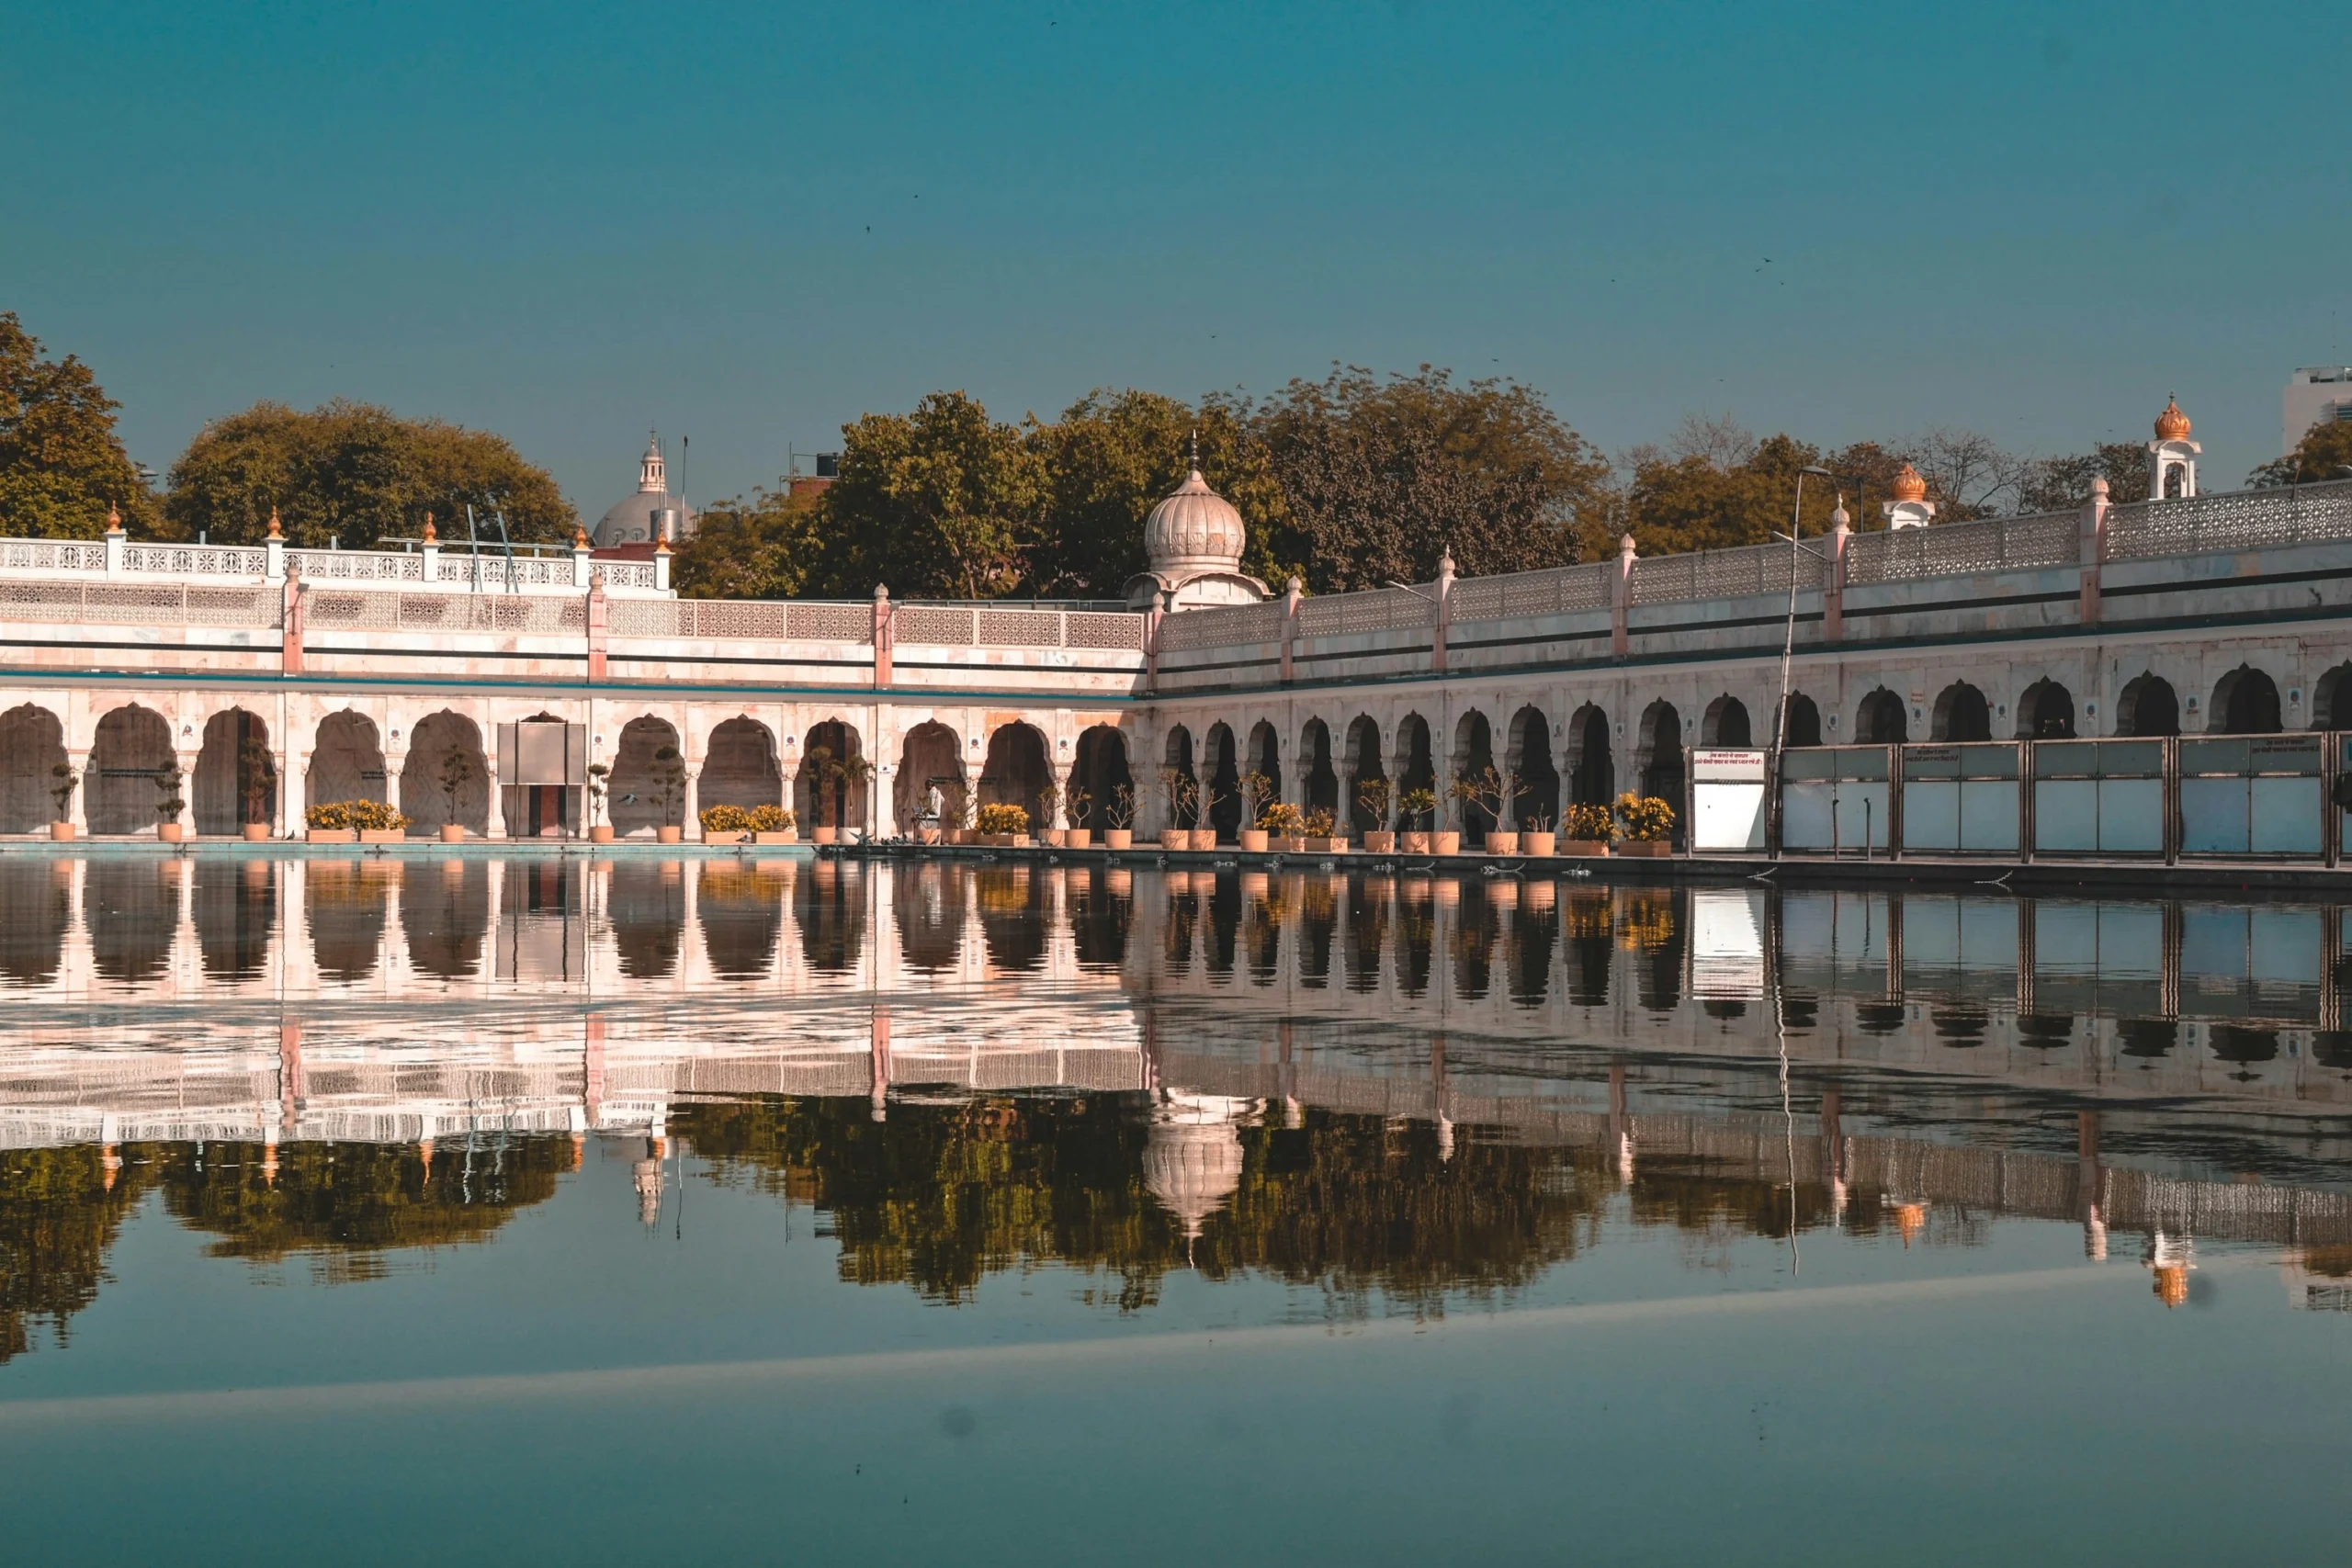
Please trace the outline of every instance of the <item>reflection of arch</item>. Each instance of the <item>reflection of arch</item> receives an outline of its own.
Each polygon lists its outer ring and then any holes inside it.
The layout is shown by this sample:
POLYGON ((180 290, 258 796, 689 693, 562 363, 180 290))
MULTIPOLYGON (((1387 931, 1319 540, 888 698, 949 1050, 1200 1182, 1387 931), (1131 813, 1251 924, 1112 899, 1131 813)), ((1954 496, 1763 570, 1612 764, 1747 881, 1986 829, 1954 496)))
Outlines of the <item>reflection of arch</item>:
POLYGON ((2124 685, 2116 705, 2116 735, 2127 737, 2172 737, 2179 735, 2179 707, 2177 694, 2169 682, 2145 671, 2124 685))
POLYGON ((240 707, 214 714, 207 722, 188 795, 192 803, 195 831, 201 835, 224 835, 238 832, 246 822, 274 824, 276 818, 276 787, 270 777, 276 762, 269 753, 267 728, 261 719, 240 707))
POLYGON ((26 703, 0 716, 0 833, 40 832, 51 822, 65 819, 53 793, 60 783, 54 770, 66 764, 61 720, 47 708, 26 703))
POLYGON ((814 726, 808 733, 795 783, 795 800, 802 825, 839 829, 862 826, 867 821, 868 778, 851 776, 863 756, 860 733, 844 720, 831 719, 814 726))
POLYGON ((1327 722, 1318 718, 1308 720, 1302 732, 1298 755, 1301 776, 1301 800, 1304 810, 1326 809, 1333 812, 1336 819, 1343 817, 1340 810, 1340 778, 1334 767, 1330 734, 1327 722))
POLYGON ((0 908, 8 910, 8 919, 0 922, 0 985, 41 986, 53 979, 60 966, 63 938, 72 922, 72 865, 63 860, 0 857, 0 908))
POLYGON ((386 770, 376 725, 365 716, 350 709, 328 716, 318 727, 305 788, 306 806, 359 800, 383 803, 387 800, 386 770))
POLYGON ((698 918, 711 972, 721 980, 757 979, 772 969, 792 878, 790 865, 714 863, 704 863, 696 886, 698 918))
POLYGON ((1598 705, 1587 704, 1573 716, 1568 726, 1568 761, 1571 800, 1579 805, 1609 805, 1614 796, 1614 772, 1608 715, 1598 705))
POLYGON ((400 908, 404 949, 413 968, 445 979, 469 978, 480 974, 489 926, 489 863, 481 859, 411 860, 403 867, 400 908))
POLYGON ((684 823, 683 757, 662 755, 679 751, 678 731, 668 721, 648 715, 628 721, 621 732, 608 784, 608 817, 618 837, 684 823))
POLYGON ((977 785, 980 804, 1011 804, 1027 812, 1031 832, 1040 832, 1052 824, 1040 806, 1039 794, 1053 782, 1043 732, 1023 721, 1001 726, 989 737, 986 761, 977 785))
POLYGON ((928 807, 929 793, 934 786, 940 795, 940 826, 951 828, 963 824, 967 790, 962 746, 956 733, 942 722, 927 721, 911 728, 904 739, 900 761, 893 789, 893 816, 896 828, 902 834, 914 831, 928 807))
MULTIPOLYGON (((1500 775, 1493 753, 1491 723, 1482 712, 1473 707, 1457 721, 1449 764, 1451 777, 1477 779, 1487 768, 1495 768, 1500 775)), ((1464 833, 1482 837, 1497 826, 1498 817, 1486 803, 1464 798, 1455 804, 1453 815, 1464 833)))
POLYGON ((175 763, 169 725, 159 713, 133 704, 109 712, 99 720, 85 782, 89 829, 95 834, 125 834, 152 831, 162 818, 156 807, 168 796, 157 777, 175 763))
POLYGON ((1950 683, 1938 696, 1932 711, 1930 735, 1935 741, 1960 743, 1990 740, 1991 720, 1989 706, 1982 691, 1965 681, 1950 683))
POLYGON ((1859 744, 1894 744, 1907 741, 1907 715, 1904 700, 1896 694, 1881 686, 1866 695, 1858 708, 1853 739, 1859 744))
POLYGON ((480 835, 487 833, 490 782, 479 728, 472 718, 446 709, 419 721, 411 728, 408 756, 401 775, 401 811, 412 818, 411 832, 430 835, 451 822, 480 835), (444 787, 453 759, 460 758, 464 774, 454 792, 444 787))
POLYGON ((1519 709, 1510 721, 1506 744, 1506 762, 1520 789, 1514 807, 1512 822, 1520 828, 1532 828, 1540 821, 1547 829, 1557 825, 1560 804, 1560 776, 1552 758, 1552 739, 1548 721, 1541 710, 1532 705, 1519 709))
POLYGON ((1125 733, 1115 724, 1097 724, 1083 730, 1078 739, 1071 773, 1072 788, 1085 792, 1081 811, 1070 816, 1070 825, 1100 833, 1110 827, 1110 814, 1120 789, 1134 790, 1134 781, 1127 756, 1125 733))
POLYGON ((2208 717, 2211 731, 2230 734, 2278 733, 2282 728, 2279 696, 2276 684, 2266 672, 2245 664, 2224 675, 2216 686, 2208 717))
POLYGON ((782 774, 778 764, 775 738, 766 725, 747 716, 736 716, 718 725, 709 735, 697 784, 696 804, 704 808, 721 804, 745 808, 779 805, 782 794, 782 774))
POLYGON ((1206 824, 1216 831, 1219 842, 1233 841, 1240 825, 1243 807, 1238 786, 1239 768, 1237 758, 1235 739, 1229 727, 1221 722, 1212 726, 1205 736, 1205 752, 1201 772, 1202 811, 1206 824))
POLYGON ((609 874, 605 894, 605 918, 618 967, 623 977, 633 979, 663 979, 676 972, 684 930, 684 865, 676 860, 657 861, 620 857, 609 874))
POLYGON ((893 880, 893 901, 901 955, 910 967, 929 975, 955 969, 960 953, 966 918, 965 891, 968 885, 960 872, 954 874, 933 861, 896 871, 893 880))
POLYGON ((1702 716, 1701 739, 1704 746, 1732 749, 1746 749, 1752 745, 1752 731, 1749 714, 1743 702, 1726 693, 1713 700, 1702 716))
POLYGON ((2346 684, 2347 678, 2352 678, 2352 661, 2326 671, 2315 682, 2312 723, 2316 729, 2352 728, 2352 688, 2346 684))
POLYGON ((1818 705, 1812 698, 1801 693, 1790 693, 1787 701, 1787 736, 1783 745, 1787 747, 1816 747, 1822 744, 1822 721, 1818 705))
MULTIPOLYGON (((178 912, 177 876, 189 871, 189 863, 158 862, 143 858, 96 856, 85 862, 83 913, 93 968, 100 977, 130 985, 150 985, 168 972, 178 912)), ((147 821, 156 819, 150 809, 147 821)))
POLYGON ((2018 736, 2028 739, 2071 739, 2075 738, 2075 705, 2070 691, 2053 680, 2046 678, 2033 682, 2019 695, 2018 714, 2018 736))
POLYGON ((1386 830, 1387 821, 1374 819, 1374 814, 1365 809, 1361 797, 1363 784, 1386 781, 1379 730, 1376 722, 1367 716, 1358 716, 1348 726, 1344 765, 1347 807, 1344 818, 1357 832, 1386 830))

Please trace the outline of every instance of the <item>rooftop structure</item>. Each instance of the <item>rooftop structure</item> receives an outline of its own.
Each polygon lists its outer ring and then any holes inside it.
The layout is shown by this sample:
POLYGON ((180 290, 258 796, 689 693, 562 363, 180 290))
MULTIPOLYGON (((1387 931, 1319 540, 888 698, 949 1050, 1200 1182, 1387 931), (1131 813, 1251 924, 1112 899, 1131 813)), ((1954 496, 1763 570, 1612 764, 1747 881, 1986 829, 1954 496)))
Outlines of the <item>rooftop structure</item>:
POLYGON ((2282 397, 2281 455, 2290 454, 2313 425, 2329 421, 2352 423, 2352 366, 2306 367, 2293 371, 2282 397))
POLYGON ((593 545, 600 549, 634 545, 650 547, 666 537, 673 547, 693 536, 697 515, 670 492, 667 484, 665 458, 658 434, 650 437, 648 447, 640 460, 640 476, 637 491, 607 510, 594 531, 593 545))

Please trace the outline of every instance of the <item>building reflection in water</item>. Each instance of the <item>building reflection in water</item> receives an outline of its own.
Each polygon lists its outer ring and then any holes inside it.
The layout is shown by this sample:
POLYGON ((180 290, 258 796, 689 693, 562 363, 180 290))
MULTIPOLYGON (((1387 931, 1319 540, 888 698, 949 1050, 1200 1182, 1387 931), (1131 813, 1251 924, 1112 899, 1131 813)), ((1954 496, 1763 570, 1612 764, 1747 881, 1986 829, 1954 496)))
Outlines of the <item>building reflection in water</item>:
POLYGON ((362 1280, 417 1249, 489 1241, 514 1211, 552 1198, 592 1139, 628 1158, 640 1218, 652 1224, 680 1173, 823 1209, 849 1278, 960 1302, 999 1271, 1051 1262, 1080 1269, 1122 1308, 1149 1306, 1170 1270, 1277 1277, 1351 1313, 1516 1291, 1625 1225, 1672 1228, 1713 1246, 1821 1229, 1903 1247, 1972 1245, 2005 1216, 2078 1226, 2086 1258, 2138 1258, 2166 1306, 2194 1301, 2200 1245, 2281 1247, 2298 1304, 2343 1303, 2352 1269, 2352 1038, 2341 1029, 2342 917, 2334 907, 1599 886, 1573 881, 729 859, 153 857, 0 859, 0 1355, 63 1334, 95 1297, 123 1220, 149 1193, 219 1256, 362 1280), (1786 1043, 1796 1124, 1782 1122, 1775 1072, 1786 1043))

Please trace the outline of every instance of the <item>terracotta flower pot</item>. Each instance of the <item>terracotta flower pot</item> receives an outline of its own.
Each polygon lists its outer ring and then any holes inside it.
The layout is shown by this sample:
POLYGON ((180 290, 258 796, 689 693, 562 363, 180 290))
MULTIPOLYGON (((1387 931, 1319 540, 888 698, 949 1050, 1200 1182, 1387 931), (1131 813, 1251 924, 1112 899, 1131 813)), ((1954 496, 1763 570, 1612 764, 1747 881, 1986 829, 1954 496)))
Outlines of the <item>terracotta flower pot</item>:
POLYGON ((779 829, 755 831, 751 834, 751 840, 757 845, 789 845, 797 843, 797 829, 779 829))
POLYGON ((1490 831, 1485 835, 1484 847, 1486 852, 1498 855, 1514 855, 1520 852, 1521 835, 1517 832, 1490 831))
POLYGON ((1246 852, 1264 852, 1268 850, 1270 834, 1265 829, 1243 829, 1238 831, 1239 848, 1246 852))
POLYGON ((657 827, 657 840, 662 843, 670 844, 680 843, 683 840, 683 827, 679 825, 662 825, 657 827))
POLYGON ((589 828, 589 840, 595 843, 612 843, 616 837, 616 829, 611 824, 599 824, 589 828))
POLYGON ((271 835, 271 825, 266 823, 246 823, 242 825, 241 831, 243 840, 251 842, 267 841, 271 835))
POLYGON ((1191 845, 1194 851, 1214 851, 1217 846, 1217 834, 1215 829, 1196 828, 1191 830, 1191 845))
POLYGON ((1005 835, 1007 846, 1016 848, 1031 848, 1033 841, 1031 836, 1025 833, 1005 835))
POLYGON ((305 841, 314 843, 352 843, 357 841, 355 830, 347 829, 307 829, 305 834, 305 841))
POLYGON ((1430 852, 1438 855, 1453 855, 1459 852, 1461 835, 1458 830, 1435 830, 1430 835, 1430 852))
POLYGON ((181 824, 175 822, 158 823, 157 833, 159 840, 166 842, 182 842, 185 836, 185 829, 181 824))
POLYGON ((1399 852, 1408 853, 1428 853, 1430 850, 1430 833, 1427 830, 1403 830, 1396 835, 1399 852))
POLYGON ((1584 857, 1596 857, 1606 856, 1609 852, 1609 846, 1606 840, 1574 839, 1559 840, 1558 852, 1563 856, 1584 857))
POLYGON ((1066 847, 1073 849, 1086 849, 1091 847, 1092 830, 1086 829, 1070 829, 1065 830, 1064 842, 1066 847))
POLYGON ((1363 835, 1364 851, 1369 853, 1391 853, 1396 852, 1397 836, 1394 831, 1377 830, 1367 830, 1363 835))
POLYGON ((1189 850, 1191 846, 1191 835, 1189 829, 1169 829, 1160 833, 1160 845, 1163 850, 1189 850))
POLYGON ((1669 858, 1672 852, 1672 846, 1669 840, 1623 840, 1614 846, 1613 853, 1639 858, 1669 858))
POLYGON ((442 842, 463 842, 467 836, 467 829, 460 824, 447 823, 441 826, 439 829, 439 838, 442 842))
POLYGON ((820 826, 812 829, 812 841, 819 845, 831 845, 838 842, 839 829, 820 826))
POLYGON ((357 834, 357 840, 362 843, 372 844, 389 844, 404 842, 406 836, 404 829, 360 829, 357 834))
POLYGON ((1104 830, 1104 842, 1107 849, 1117 851, 1124 851, 1133 848, 1133 829, 1110 829, 1104 830))
POLYGON ((51 840, 57 841, 73 841, 77 834, 76 825, 69 821, 59 821, 51 823, 50 831, 51 840))
POLYGON ((1068 829, 1041 829, 1038 836, 1041 843, 1046 847, 1064 847, 1068 829))
POLYGON ((1547 831, 1526 831, 1520 835, 1521 853, 1531 857, 1549 857, 1555 853, 1556 842, 1556 834, 1547 831))

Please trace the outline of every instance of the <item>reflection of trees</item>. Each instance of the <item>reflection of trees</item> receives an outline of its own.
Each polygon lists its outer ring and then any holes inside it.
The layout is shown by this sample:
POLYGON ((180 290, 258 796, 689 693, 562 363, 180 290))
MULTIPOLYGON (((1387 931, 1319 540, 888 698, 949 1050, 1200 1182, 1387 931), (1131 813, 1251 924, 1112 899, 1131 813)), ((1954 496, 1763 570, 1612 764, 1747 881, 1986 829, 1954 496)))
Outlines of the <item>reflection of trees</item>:
POLYGON ((279 1145, 273 1181, 262 1145, 176 1145, 160 1148, 153 1179, 164 1191, 168 1211, 194 1229, 213 1235, 209 1255, 271 1262, 298 1253, 314 1257, 320 1277, 332 1281, 380 1277, 387 1251, 486 1241, 519 1209, 551 1197, 560 1173, 571 1169, 573 1148, 568 1136, 492 1139, 480 1145, 441 1146, 429 1167, 416 1145, 306 1143, 279 1145))
POLYGON ((145 1191, 146 1165, 127 1166, 108 1190, 104 1150, 86 1145, 73 1147, 8 1151, 0 1155, 0 1364, 30 1349, 36 1330, 45 1326, 60 1345, 68 1341, 70 1316, 91 1304, 107 1275, 105 1258, 125 1217, 145 1191))
POLYGON ((1591 1222, 1604 1190, 1597 1156, 1578 1167, 1566 1150, 1465 1139, 1443 1156, 1434 1127, 1308 1110, 1303 1128, 1239 1126, 1242 1181, 1188 1248, 1181 1223, 1150 1196, 1143 1173, 1151 1128, 1136 1096, 984 1100, 958 1106, 894 1104, 886 1122, 872 1121, 866 1100, 763 1099, 682 1106, 672 1126, 724 1185, 750 1185, 824 1210, 842 1247, 841 1277, 857 1283, 908 1283, 932 1300, 964 1302, 988 1274, 1057 1262, 1114 1280, 1099 1298, 1129 1311, 1152 1304, 1166 1272, 1189 1265, 1216 1279, 1257 1272, 1324 1289, 1340 1312, 1363 1312, 1375 1292, 1429 1310, 1449 1292, 1482 1293, 1518 1287, 1576 1251, 1578 1225, 1591 1222))
POLYGON ((714 973, 722 979, 752 979, 765 976, 770 969, 784 920, 784 903, 791 881, 784 871, 769 867, 728 866, 721 863, 707 863, 697 886, 697 916, 714 973))

